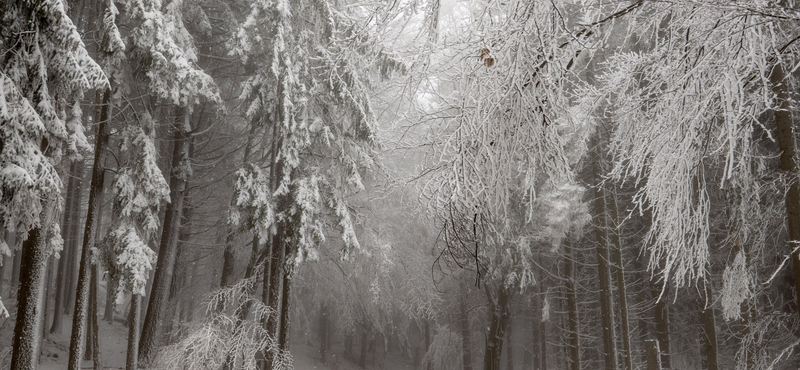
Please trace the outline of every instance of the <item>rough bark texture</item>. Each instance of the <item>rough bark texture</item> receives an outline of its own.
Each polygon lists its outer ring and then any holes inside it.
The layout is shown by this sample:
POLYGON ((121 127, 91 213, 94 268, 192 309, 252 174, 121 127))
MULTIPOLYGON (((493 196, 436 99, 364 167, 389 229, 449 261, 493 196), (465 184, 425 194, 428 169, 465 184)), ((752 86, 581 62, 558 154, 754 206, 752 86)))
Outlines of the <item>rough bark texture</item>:
POLYGON ((508 325, 509 317, 509 307, 511 296, 511 292, 506 289, 502 284, 497 289, 497 297, 493 299, 488 283, 484 287, 490 303, 490 322, 485 351, 484 360, 484 370, 500 370, 500 360, 503 344, 504 335, 508 325))
MULTIPOLYGON (((40 350, 40 342, 42 319, 42 304, 45 280, 45 271, 48 256, 46 252, 47 244, 47 229, 37 227, 28 232, 28 237, 23 244, 20 259, 20 267, 19 286, 17 294, 17 314, 14 331, 14 338, 12 348, 11 370, 33 370, 38 367, 37 360, 40 350)), ((55 203, 54 199, 46 198, 43 203, 42 225, 49 225, 52 221, 55 203)))
POLYGON ((621 239, 620 236, 618 210, 615 191, 615 193, 608 197, 611 219, 611 236, 614 246, 614 258, 615 272, 618 291, 618 298, 620 309, 621 324, 623 351, 623 357, 626 370, 632 370, 632 356, 627 297, 627 292, 625 278, 625 268, 623 263, 621 239))
POLYGON ((182 214, 183 215, 178 240, 178 247, 173 268, 173 275, 171 280, 169 289, 168 306, 166 312, 169 316, 165 318, 165 324, 163 343, 170 343, 175 336, 173 329, 175 319, 174 317, 180 310, 180 292, 183 288, 186 274, 185 262, 187 253, 188 241, 191 234, 191 229, 190 225, 192 216, 192 209, 189 198, 189 194, 184 195, 185 199, 182 214))
POLYGON ((152 286, 139 345, 139 362, 146 366, 154 359, 162 329, 174 267, 178 246, 178 239, 185 192, 187 187, 189 173, 188 168, 190 160, 190 126, 189 122, 191 115, 188 109, 180 107, 178 111, 175 122, 172 161, 169 181, 171 202, 167 204, 165 214, 156 267, 152 286))
MULTIPOLYGON (((278 345, 281 351, 288 351, 290 331, 291 298, 291 284, 294 271, 291 265, 286 267, 283 275, 282 290, 282 297, 280 309, 280 324, 278 345)), ((285 255, 289 256, 290 254, 288 242, 286 248, 285 255)))
POLYGON ((141 300, 141 295, 133 294, 131 298, 130 311, 128 318, 128 324, 129 328, 128 335, 128 343, 126 361, 126 370, 137 370, 138 366, 138 345, 139 337, 138 332, 140 324, 141 300))
POLYGON ((700 309, 699 318, 703 328, 702 343, 703 341, 703 367, 708 370, 719 370, 718 361, 718 347, 716 331, 715 315, 713 307, 713 292, 708 283, 704 280, 700 280, 700 291, 702 295, 699 303, 700 309))
MULTIPOLYGON (((606 216, 605 193, 603 188, 598 186, 595 190, 594 199, 594 218, 597 246, 598 276, 601 310, 603 341, 603 357, 606 370, 617 370, 614 314, 611 280, 608 263, 609 262, 606 216)), ((602 183, 602 172, 599 153, 595 152, 593 156, 593 171, 596 184, 602 183)), ((597 137, 592 140, 596 151, 599 150, 597 137)))
POLYGON ((84 341, 86 328, 86 321, 89 311, 89 292, 91 276, 91 256, 95 241, 95 234, 97 230, 97 218, 100 207, 99 199, 103 190, 104 176, 103 160, 105 156, 108 142, 107 123, 109 115, 109 102, 111 93, 108 89, 103 96, 103 106, 95 138, 95 152, 87 213, 80 261, 70 345, 70 349, 68 365, 68 370, 76 370, 81 368, 82 355, 85 349, 84 341))
POLYGON ((569 353, 567 370, 581 370, 580 358, 579 323, 577 295, 575 284, 575 256, 570 241, 566 240, 564 244, 565 264, 565 280, 567 300, 568 320, 569 353))
MULTIPOLYGON (((269 307, 273 310, 273 314, 269 315, 266 325, 268 335, 274 338, 278 338, 279 324, 279 311, 281 303, 281 283, 283 275, 285 254, 285 249, 283 241, 283 231, 279 229, 276 235, 272 236, 272 242, 269 268, 265 267, 265 291, 268 288, 267 303, 269 307), (269 276, 269 286, 267 288, 266 276, 269 276)), ((268 369, 273 368, 274 356, 273 352, 268 347, 265 351, 266 365, 268 369)))
POLYGON ((800 239, 800 184, 797 179, 800 168, 798 168, 794 129, 792 120, 790 96, 783 65, 776 63, 770 74, 770 80, 776 101, 775 103, 774 116, 776 124, 776 138, 778 142, 780 151, 780 168, 791 180, 790 188, 786 190, 785 202, 789 235, 789 249, 792 253, 793 272, 795 283, 795 296, 800 307, 800 249, 796 249, 796 244, 800 239))
POLYGON ((91 323, 91 342, 93 366, 94 370, 100 370, 104 368, 100 364, 99 341, 99 337, 97 301, 98 299, 97 286, 98 266, 94 266, 91 277, 91 287, 90 296, 91 303, 90 318, 89 322, 91 323))

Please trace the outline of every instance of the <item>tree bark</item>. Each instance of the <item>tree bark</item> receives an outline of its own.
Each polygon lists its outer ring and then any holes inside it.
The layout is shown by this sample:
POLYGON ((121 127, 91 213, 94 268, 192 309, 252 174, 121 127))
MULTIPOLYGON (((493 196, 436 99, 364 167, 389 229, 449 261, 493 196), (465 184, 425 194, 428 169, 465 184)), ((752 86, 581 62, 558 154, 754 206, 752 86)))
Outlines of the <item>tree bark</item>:
POLYGON ((511 296, 511 292, 501 283, 497 290, 497 298, 492 298, 488 282, 484 287, 490 303, 490 324, 486 344, 484 359, 484 370, 500 370, 500 357, 502 349, 504 335, 508 325, 509 317, 509 307, 511 296))
MULTIPOLYGON (((9 290, 8 297, 18 297, 18 287, 20 279, 20 270, 22 258, 22 253, 21 249, 16 248, 16 245, 11 249, 14 251, 11 279, 9 286, 9 290)), ((16 244, 16 239, 14 243, 16 244)))
POLYGON ((580 357, 579 322, 577 295, 575 284, 576 280, 575 273, 575 257, 573 249, 569 240, 565 240, 564 244, 565 266, 564 270, 565 274, 565 282, 566 288, 568 317, 569 357, 568 359, 569 363, 568 369, 573 370, 581 370, 580 357))
POLYGON ((69 253, 65 262, 66 276, 65 289, 63 293, 65 295, 64 304, 64 314, 72 314, 75 302, 76 292, 76 278, 78 271, 77 265, 79 260, 79 246, 82 245, 82 235, 80 234, 82 199, 83 201, 85 168, 83 161, 76 162, 77 169, 76 190, 73 208, 73 212, 70 217, 72 218, 70 225, 69 253))
POLYGON ((81 368, 82 355, 85 349, 84 339, 86 335, 86 320, 90 309, 89 294, 92 264, 92 251, 94 247, 97 228, 96 221, 100 207, 99 199, 103 190, 104 176, 103 160, 105 156, 105 149, 108 143, 107 123, 109 114, 109 102, 111 94, 111 90, 106 90, 103 99, 102 111, 95 138, 95 152, 87 213, 80 262, 70 345, 70 349, 68 365, 68 370, 76 370, 81 368))
POLYGON ((92 269, 91 280, 90 303, 91 307, 90 313, 91 333, 90 332, 91 339, 92 357, 94 370, 101 370, 99 347, 99 333, 97 307, 98 293, 97 295, 98 272, 99 266, 96 266, 92 269))
POLYGON ((614 260, 618 292, 618 297, 620 309, 623 350, 623 356, 626 370, 632 370, 632 356, 627 297, 627 292, 625 278, 625 270, 623 262, 621 240, 619 227, 620 227, 616 197, 616 190, 609 198, 609 206, 611 213, 611 236, 615 247, 614 254, 614 260))
POLYGON ((139 362, 146 366, 154 359, 163 327, 166 306, 176 258, 181 219, 185 194, 190 173, 190 125, 191 113, 189 109, 184 107, 178 107, 174 128, 174 138, 172 160, 170 172, 170 196, 171 202, 167 204, 152 289, 150 296, 139 345, 139 362))
POLYGON ((781 152, 780 157, 780 168, 791 181, 786 192, 785 200, 786 214, 789 233, 789 249, 791 253, 795 286, 795 296, 800 307, 800 248, 796 248, 796 243, 800 242, 800 184, 797 179, 800 170, 798 166, 793 121, 791 111, 790 95, 783 66, 778 62, 772 69, 770 76, 771 89, 775 93, 776 107, 773 111, 776 124, 776 138, 781 152))
POLYGON ((63 219, 61 224, 62 238, 64 241, 64 247, 59 258, 56 276, 55 295, 55 301, 52 325, 50 328, 50 334, 60 334, 62 330, 63 305, 64 295, 66 290, 65 281, 67 260, 71 253, 69 248, 71 237, 70 233, 72 229, 70 226, 71 217, 69 216, 74 213, 75 199, 79 196, 77 193, 77 173, 78 161, 73 161, 70 165, 70 167, 63 219))
POLYGON ((661 355, 661 361, 660 366, 666 369, 671 369, 670 352, 669 308, 665 297, 668 296, 668 291, 667 286, 664 286, 664 298, 658 299, 661 291, 656 282, 650 279, 650 287, 653 298, 657 300, 654 307, 654 314, 656 335, 659 351, 661 355))
MULTIPOLYGON (((45 270, 47 262, 47 228, 37 227, 28 232, 28 237, 23 244, 20 256, 19 288, 17 294, 17 310, 12 351, 11 370, 35 370, 38 366, 37 360, 40 352, 40 342, 42 319, 42 303, 45 281, 45 270)), ((41 220, 41 225, 49 225, 53 220, 55 201, 51 195, 43 200, 41 220)))
POLYGON ((662 370, 661 361, 661 356, 659 356, 660 351, 659 346, 659 341, 650 339, 645 341, 646 355, 646 370, 662 370))
MULTIPOLYGON (((183 205, 182 218, 178 240, 178 246, 173 268, 173 275, 170 283, 169 292, 167 314, 178 312, 180 299, 179 295, 184 286, 184 281, 186 273, 185 269, 186 251, 189 239, 191 235, 191 229, 190 225, 192 216, 192 208, 190 203, 188 191, 184 196, 185 200, 183 205)), ((169 343, 174 337, 173 329, 175 318, 171 316, 165 318, 164 343, 169 343)))
MULTIPOLYGON (((279 311, 281 303, 281 283, 283 275, 283 271, 285 255, 285 250, 283 238, 283 231, 280 227, 277 232, 272 238, 272 242, 270 262, 269 267, 265 266, 265 285, 264 289, 268 290, 267 301, 268 306, 273 310, 271 315, 267 318, 266 327, 268 335, 274 338, 278 338, 279 324, 279 311), (269 285, 267 288, 266 276, 269 276, 269 285)), ((265 348, 266 367, 269 369, 273 368, 274 354, 271 348, 265 348)))
MULTIPOLYGON (((290 334, 291 294, 290 296, 293 273, 293 266, 289 264, 285 269, 283 276, 282 289, 282 297, 280 311, 280 324, 278 345, 281 351, 288 351, 290 334)), ((290 244, 286 243, 285 256, 291 256, 290 248, 290 244)))
MULTIPOLYGON (((611 281, 608 263, 609 262, 607 233, 605 192, 602 186, 596 186, 594 197, 594 219, 597 244, 596 250, 598 265, 598 276, 601 310, 603 341, 603 354, 605 370, 617 370, 615 331, 613 301, 611 297, 612 291, 611 281)), ((595 184, 602 184, 602 173, 599 141, 597 133, 592 139, 594 151, 592 161, 595 184)))
POLYGON ((126 361, 126 370, 138 370, 138 347, 139 337, 138 332, 140 324, 141 298, 138 294, 132 294, 131 298, 130 311, 128 318, 128 324, 129 328, 128 335, 128 343, 126 361))
POLYGON ((700 279, 700 291, 701 293, 699 318, 703 328, 703 334, 702 338, 703 344, 703 367, 708 370, 719 370, 718 363, 718 347, 716 331, 715 316, 713 306, 713 292, 707 281, 700 279))

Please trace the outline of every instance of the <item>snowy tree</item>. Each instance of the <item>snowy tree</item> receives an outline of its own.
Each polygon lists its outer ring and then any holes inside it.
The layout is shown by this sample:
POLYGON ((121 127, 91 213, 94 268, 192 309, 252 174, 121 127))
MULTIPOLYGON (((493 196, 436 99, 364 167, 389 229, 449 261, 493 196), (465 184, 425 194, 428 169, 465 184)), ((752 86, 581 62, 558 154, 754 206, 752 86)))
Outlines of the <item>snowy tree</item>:
POLYGON ((24 258, 17 313, 11 369, 32 369, 37 367, 41 330, 38 330, 42 312, 39 306, 43 291, 45 263, 52 251, 48 249, 47 235, 55 231, 48 226, 53 225, 62 185, 55 167, 65 152, 74 156, 79 148, 87 148, 82 125, 80 107, 74 102, 68 106, 65 97, 75 97, 78 102, 86 90, 108 86, 108 82, 100 67, 91 59, 73 23, 67 14, 61 0, 4 3, 1 7, 3 28, 0 46, 4 53, 0 74, 0 99, 1 135, 0 156, 2 189, 0 213, 3 229, 27 236, 22 251, 24 258))

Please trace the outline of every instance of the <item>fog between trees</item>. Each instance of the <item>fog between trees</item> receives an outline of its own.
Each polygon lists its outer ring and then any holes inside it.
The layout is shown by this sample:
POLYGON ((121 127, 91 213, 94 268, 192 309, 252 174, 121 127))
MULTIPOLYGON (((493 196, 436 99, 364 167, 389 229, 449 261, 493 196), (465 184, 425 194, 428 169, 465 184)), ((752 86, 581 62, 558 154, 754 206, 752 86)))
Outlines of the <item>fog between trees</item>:
POLYGON ((640 0, 612 2, 585 0, 524 1, 136 0, 25 0, 0 3, 0 366, 13 369, 285 369, 566 370, 700 369, 775 370, 800 368, 800 182, 794 117, 800 54, 800 9, 795 1, 640 0))

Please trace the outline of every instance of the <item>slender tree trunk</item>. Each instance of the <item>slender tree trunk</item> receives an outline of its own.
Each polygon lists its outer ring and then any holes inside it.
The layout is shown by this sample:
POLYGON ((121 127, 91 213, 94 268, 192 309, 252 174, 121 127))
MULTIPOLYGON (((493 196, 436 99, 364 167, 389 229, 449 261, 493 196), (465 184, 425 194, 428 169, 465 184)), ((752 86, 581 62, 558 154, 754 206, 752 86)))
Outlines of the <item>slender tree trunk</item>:
POLYGON ((101 370, 99 347, 99 334, 97 304, 98 292, 97 294, 98 272, 99 266, 94 266, 91 277, 91 289, 90 293, 91 299, 90 324, 91 322, 91 342, 93 366, 94 370, 101 370))
POLYGON ((82 200, 83 202, 85 167, 83 160, 76 163, 77 168, 76 179, 76 191, 74 200, 73 211, 71 215, 72 220, 70 224, 69 254, 67 256, 66 267, 66 278, 64 294, 66 299, 64 299, 64 314, 72 314, 76 295, 76 279, 78 272, 77 267, 80 255, 79 250, 83 242, 81 232, 80 234, 82 200))
MULTIPOLYGON (((602 186, 596 186, 594 195, 595 225, 597 244, 598 278, 600 294, 603 341, 603 357, 606 370, 617 370, 615 331, 613 301, 611 297, 612 289, 609 267, 608 242, 607 233, 605 192, 602 186)), ((592 140, 595 151, 593 155, 593 171, 596 184, 602 184, 602 173, 599 142, 599 135, 595 135, 592 140)))
POLYGON ((190 123, 191 115, 190 108, 178 107, 174 128, 174 143, 169 185, 171 202, 167 204, 153 283, 139 345, 139 360, 143 365, 147 365, 154 359, 163 327, 166 305, 168 301, 169 289, 172 278, 178 246, 178 239, 184 200, 190 172, 188 168, 190 161, 190 134, 191 128, 190 123))
POLYGON ((660 354, 659 341, 650 339, 645 341, 646 355, 646 370, 662 370, 661 358, 660 354))
POLYGON ((508 325, 509 317, 509 307, 511 296, 510 291, 502 284, 498 287, 496 299, 493 299, 487 283, 485 289, 490 302, 490 324, 486 344, 484 359, 484 370, 499 370, 504 335, 508 325))
POLYGON ((64 295, 66 290, 65 281, 67 260, 71 254, 69 247, 72 236, 70 234, 71 230, 70 223, 71 219, 70 215, 74 213, 75 199, 80 196, 77 193, 77 169, 79 165, 77 161, 73 161, 70 166, 69 175, 63 220, 61 225, 62 235, 64 242, 64 248, 58 262, 55 290, 55 301, 53 319, 50 331, 51 334, 60 334, 62 330, 63 305, 64 295))
MULTIPOLYGON (((539 327, 540 339, 540 352, 541 370, 547 370, 547 358, 548 360, 547 351, 547 321, 545 318, 545 300, 547 299, 546 292, 547 291, 542 282, 540 282, 539 287, 539 295, 542 297, 540 307, 540 318, 541 318, 539 327)), ((540 259, 540 266, 541 264, 541 257, 540 259)))
POLYGON ((107 282, 106 299, 104 310, 103 320, 113 324, 114 318, 114 313, 115 299, 117 292, 119 280, 115 279, 108 278, 107 282))
POLYGON ((657 300, 654 307, 654 313, 656 337, 661 355, 661 366, 666 369, 671 369, 670 352, 669 309, 666 300, 668 286, 663 287, 664 291, 662 299, 658 299, 660 294, 661 290, 656 282, 650 279, 650 285, 652 296, 657 300))
POLYGON ((47 331, 47 324, 49 317, 49 303, 50 299, 52 282, 54 258, 49 256, 46 266, 46 273, 42 303, 43 305, 43 318, 40 327, 41 328, 40 333, 41 333, 39 346, 40 350, 36 361, 38 364, 41 354, 41 350, 47 331))
MULTIPOLYGON (((40 352, 40 342, 42 319, 42 304, 45 282, 45 270, 47 262, 47 228, 36 227, 28 232, 28 237, 23 244, 20 259, 20 267, 19 286, 17 294, 17 309, 12 350, 11 370, 35 370, 38 366, 37 360, 40 352)), ((50 196, 42 201, 41 225, 50 225, 54 220, 55 198, 50 196)))
MULTIPOLYGON (((266 284, 266 276, 269 276, 269 283, 267 301, 268 306, 272 309, 274 313, 278 313, 281 305, 281 282, 283 275, 283 271, 285 255, 285 248, 283 244, 283 231, 279 228, 278 232, 272 237, 271 260, 269 270, 265 265, 265 286, 266 284)), ((270 314, 267 320, 266 326, 268 335, 274 338, 278 337, 280 315, 274 314, 270 314)), ((273 368, 274 356, 273 350, 265 347, 265 354, 267 369, 273 368)))
POLYGON ((713 306, 713 292, 707 281, 700 279, 700 291, 702 295, 699 303, 700 309, 699 318, 703 328, 703 333, 702 337, 703 345, 703 367, 708 370, 719 370, 718 363, 718 348, 716 331, 715 316, 713 306))
POLYGON ((128 337, 128 343, 126 361, 126 370, 138 370, 138 351, 139 333, 141 305, 141 296, 132 293, 130 307, 130 312, 128 316, 128 324, 129 328, 128 337))
POLYGON ((633 370, 632 361, 632 356, 627 297, 627 292, 625 278, 625 270, 623 262, 621 240, 619 227, 620 227, 616 197, 616 190, 609 198, 609 206, 611 213, 611 236, 615 247, 614 254, 614 260, 618 292, 618 297, 620 309, 623 350, 623 356, 626 370, 633 370))
MULTIPOLYGON (((293 274, 293 268, 291 265, 286 267, 283 275, 282 290, 282 297, 280 311, 280 320, 279 339, 278 343, 280 351, 288 351, 290 333, 291 295, 291 286, 293 274)), ((289 244, 287 242, 285 253, 285 255, 290 256, 291 254, 289 244)))
POLYGON ((565 240, 564 244, 565 266, 564 270, 565 274, 565 282, 566 288, 568 317, 569 357, 568 359, 569 363, 568 369, 573 370, 581 370, 580 357, 579 322, 577 295, 575 284, 576 280, 575 273, 575 256, 571 244, 569 240, 565 240))
MULTIPOLYGON (((252 241, 252 249, 250 261, 246 269, 244 279, 250 279, 256 272, 260 258, 259 257, 259 240, 257 235, 254 235, 252 241)), ((248 301, 242 305, 238 305, 235 312, 236 322, 234 330, 237 334, 242 329, 243 323, 249 314, 251 303, 252 302, 248 301)), ((225 370, 231 369, 234 367, 236 354, 228 353, 224 367, 225 370)), ((255 288, 251 285, 245 293, 245 296, 250 296, 255 288)), ((266 255, 269 251, 264 251, 263 254, 266 255)), ((264 284, 267 284, 266 278, 264 278, 264 284)), ((217 308, 221 309, 225 306, 217 308)), ((268 264, 268 261, 263 262, 268 264)))
POLYGON ((800 184, 797 179, 800 170, 798 166, 793 122, 791 108, 790 94, 782 64, 778 63, 772 69, 770 76, 771 87, 776 99, 774 113, 776 125, 776 137, 781 152, 780 157, 780 168, 791 181, 785 197, 786 214, 789 233, 789 248, 791 252, 795 285, 795 296, 800 307, 800 250, 796 244, 800 239, 800 184))
MULTIPOLYGON (((184 195, 185 199, 182 212, 183 218, 180 227, 178 244, 178 248, 173 268, 174 272, 170 284, 167 314, 178 312, 180 299, 179 295, 184 286, 184 281, 186 273, 185 264, 188 242, 191 235, 191 230, 192 208, 190 204, 189 194, 184 195)), ((164 343, 170 343, 175 333, 173 333, 174 317, 165 318, 164 343)))
POLYGON ((95 242, 95 234, 97 230, 96 219, 101 206, 97 199, 102 199, 102 195, 105 171, 103 166, 108 140, 107 123, 109 115, 109 102, 111 94, 111 90, 106 90, 103 97, 102 110, 95 138, 95 152, 87 213, 81 255, 72 328, 68 366, 68 370, 77 370, 81 368, 81 356, 84 351, 84 340, 86 333, 86 321, 89 309, 89 293, 92 263, 91 257, 95 242))
POLYGON ((466 300, 467 292, 463 282, 460 286, 461 293, 459 298, 460 316, 460 325, 462 340, 462 354, 463 370, 472 370, 471 341, 471 335, 469 319, 469 312, 467 311, 466 300))

